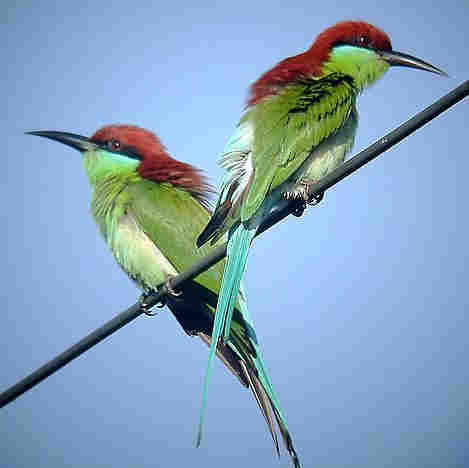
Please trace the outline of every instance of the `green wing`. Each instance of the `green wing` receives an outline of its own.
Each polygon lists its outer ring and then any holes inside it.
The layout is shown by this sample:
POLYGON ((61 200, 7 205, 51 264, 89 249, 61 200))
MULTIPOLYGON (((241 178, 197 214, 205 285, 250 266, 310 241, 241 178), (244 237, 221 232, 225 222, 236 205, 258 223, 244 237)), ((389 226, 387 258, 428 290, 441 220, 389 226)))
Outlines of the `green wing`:
MULTIPOLYGON (((210 247, 196 248, 195 241, 198 234, 208 222, 210 215, 209 211, 205 208, 188 192, 168 184, 159 184, 149 181, 141 181, 128 186, 127 190, 132 200, 130 208, 140 227, 175 268, 179 272, 184 271, 210 252, 210 247)), ((218 263, 214 267, 198 276, 196 281, 217 295, 223 271, 223 263, 218 263)))
MULTIPOLYGON (((159 184, 149 181, 140 181, 137 183, 129 185, 127 189, 129 197, 132 201, 126 208, 131 211, 139 226, 163 254, 176 270, 180 273, 186 270, 211 252, 217 245, 211 246, 207 245, 197 249, 195 241, 198 235, 209 220, 210 212, 204 207, 188 192, 168 184, 159 184)), ((221 283, 225 261, 221 261, 194 279, 193 283, 200 286, 197 290, 198 297, 211 306, 209 309, 213 316, 221 283)), ((255 356, 255 353, 249 343, 251 333, 255 338, 255 333, 241 315, 238 300, 232 327, 232 331, 255 356)))
POLYGON ((251 120, 254 124, 254 136, 252 148, 252 159, 254 170, 254 176, 242 210, 242 221, 248 220, 260 206, 268 193, 290 178, 316 147, 340 129, 353 111, 357 92, 350 77, 337 73, 333 73, 322 78, 306 80, 286 87, 275 96, 263 99, 242 118, 251 120))

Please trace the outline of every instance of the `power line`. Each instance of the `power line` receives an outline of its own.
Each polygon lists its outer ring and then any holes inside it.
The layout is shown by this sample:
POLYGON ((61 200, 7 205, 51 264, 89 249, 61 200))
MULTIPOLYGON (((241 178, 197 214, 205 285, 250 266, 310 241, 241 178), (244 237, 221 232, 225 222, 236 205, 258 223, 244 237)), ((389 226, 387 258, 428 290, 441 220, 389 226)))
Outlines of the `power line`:
MULTIPOLYGON (((352 158, 323 178, 314 186, 312 191, 314 195, 319 195, 359 169, 372 160, 464 98, 469 95, 469 80, 463 83, 446 95, 352 158)), ((103 340, 143 313, 140 303, 136 303, 103 325, 35 371, 8 389, 0 395, 0 408, 6 405, 103 340)), ((215 249, 207 256, 187 270, 171 280, 171 287, 176 288, 186 281, 191 280, 212 266, 226 256, 226 244, 215 249)), ((292 213, 294 206, 289 202, 285 201, 260 227, 257 235, 268 229, 292 213)), ((156 305, 166 294, 166 289, 164 285, 158 292, 147 299, 146 303, 150 306, 156 305)))

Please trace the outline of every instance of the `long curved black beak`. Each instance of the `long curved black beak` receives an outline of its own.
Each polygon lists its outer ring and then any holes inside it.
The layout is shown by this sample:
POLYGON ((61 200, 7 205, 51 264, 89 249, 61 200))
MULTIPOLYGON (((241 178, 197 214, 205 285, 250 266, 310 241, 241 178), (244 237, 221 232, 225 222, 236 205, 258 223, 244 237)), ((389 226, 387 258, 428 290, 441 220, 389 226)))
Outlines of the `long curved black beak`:
POLYGON ((395 51, 384 51, 376 50, 377 54, 391 66, 400 66, 407 67, 424 70, 444 76, 448 76, 447 73, 432 65, 422 60, 407 54, 395 51))
POLYGON ((76 134, 66 132, 52 131, 32 131, 25 134, 39 136, 53 140, 64 144, 80 151, 81 152, 97 149, 98 145, 90 141, 89 138, 76 134))

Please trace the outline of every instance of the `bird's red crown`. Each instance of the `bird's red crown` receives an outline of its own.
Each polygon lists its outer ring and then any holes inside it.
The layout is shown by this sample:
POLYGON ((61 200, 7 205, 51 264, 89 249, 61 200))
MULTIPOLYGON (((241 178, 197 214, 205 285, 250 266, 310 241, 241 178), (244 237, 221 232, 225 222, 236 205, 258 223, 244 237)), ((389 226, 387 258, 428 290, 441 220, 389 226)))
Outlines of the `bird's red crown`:
POLYGON ((159 183, 166 182, 194 193, 205 199, 212 190, 200 170, 190 165, 177 160, 171 157, 157 136, 148 130, 133 125, 109 125, 100 129, 89 139, 93 142, 108 146, 111 151, 133 154, 141 160, 137 170, 141 177, 159 183))
POLYGON ((318 35, 311 47, 304 53, 285 59, 264 74, 251 86, 249 98, 247 103, 248 107, 254 105, 265 97, 274 94, 282 87, 297 80, 321 75, 321 65, 328 59, 333 46, 340 44, 346 44, 388 51, 392 49, 390 39, 383 31, 368 23, 359 21, 343 21, 327 29, 318 35))

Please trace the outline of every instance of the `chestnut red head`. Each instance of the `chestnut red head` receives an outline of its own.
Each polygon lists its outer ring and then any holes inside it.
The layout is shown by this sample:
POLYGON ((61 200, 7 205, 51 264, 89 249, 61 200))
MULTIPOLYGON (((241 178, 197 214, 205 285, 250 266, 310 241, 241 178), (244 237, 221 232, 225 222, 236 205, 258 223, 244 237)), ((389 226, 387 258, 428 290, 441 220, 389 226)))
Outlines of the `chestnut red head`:
POLYGON ((287 58, 259 78, 251 87, 248 106, 254 105, 262 98, 276 93, 279 88, 297 80, 320 76, 322 72, 322 65, 328 60, 333 49, 340 46, 346 45, 360 48, 369 49, 375 52, 377 57, 383 60, 392 66, 403 66, 421 69, 444 75, 446 74, 437 68, 415 57, 392 50, 391 41, 388 35, 380 29, 368 23, 361 21, 344 21, 338 23, 319 34, 309 49, 305 52, 296 56, 287 58))
POLYGON ((155 134, 143 128, 131 125, 108 125, 95 132, 91 138, 71 133, 50 131, 27 132, 31 134, 44 137, 58 141, 81 151, 103 150, 121 155, 139 161, 137 171, 141 177, 159 183, 167 182, 175 186, 183 188, 195 194, 201 199, 206 199, 209 193, 213 191, 200 171, 192 166, 174 159, 170 156, 161 142, 155 134))

